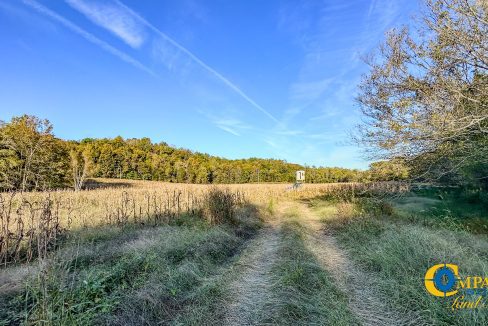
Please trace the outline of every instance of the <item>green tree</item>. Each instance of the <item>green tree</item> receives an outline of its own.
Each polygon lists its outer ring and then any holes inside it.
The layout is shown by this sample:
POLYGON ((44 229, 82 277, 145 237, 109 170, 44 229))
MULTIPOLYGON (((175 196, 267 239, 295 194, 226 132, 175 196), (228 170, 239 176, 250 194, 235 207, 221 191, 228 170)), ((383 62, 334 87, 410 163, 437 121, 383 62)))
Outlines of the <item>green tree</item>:
POLYGON ((407 179, 409 175, 408 167, 402 162, 398 160, 392 160, 388 161, 382 161, 371 163, 369 171, 369 179, 373 181, 398 181, 407 179))
POLYGON ((54 137, 52 133, 52 126, 48 120, 42 120, 36 117, 27 115, 19 117, 13 117, 10 123, 0 122, 0 166, 6 168, 2 170, 0 183, 4 189, 17 189, 24 191, 35 189, 46 189, 65 186, 68 178, 68 151, 64 142, 54 137))
POLYGON ((488 163, 488 151, 486 147, 488 130, 488 2, 475 0, 428 0, 420 23, 414 31, 405 28, 390 31, 376 54, 366 59, 371 69, 360 84, 358 100, 365 118, 356 139, 367 148, 371 157, 378 159, 402 159, 410 165, 416 176, 428 179, 439 179, 448 174, 458 173, 473 163, 484 165, 488 163))

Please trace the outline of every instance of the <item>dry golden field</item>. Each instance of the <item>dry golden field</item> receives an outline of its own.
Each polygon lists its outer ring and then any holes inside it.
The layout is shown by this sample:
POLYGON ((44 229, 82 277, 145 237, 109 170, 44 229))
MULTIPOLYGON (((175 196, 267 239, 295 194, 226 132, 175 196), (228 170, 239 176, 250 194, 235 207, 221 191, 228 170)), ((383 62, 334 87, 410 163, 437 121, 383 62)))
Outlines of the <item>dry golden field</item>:
POLYGON ((90 182, 87 190, 20 193, 0 193, 0 214, 2 218, 0 284, 0 324, 92 325, 101 319, 112 325, 164 324, 261 325, 331 324, 356 325, 374 321, 375 325, 430 325, 445 319, 445 324, 486 325, 486 310, 474 310, 455 313, 438 298, 428 295, 423 287, 422 276, 433 263, 446 260, 458 262, 469 275, 487 275, 486 253, 488 247, 485 234, 471 234, 464 225, 444 216, 412 209, 412 204, 427 203, 434 209, 443 202, 414 191, 396 197, 391 194, 408 190, 407 185, 396 183, 377 183, 305 184, 297 190, 286 184, 197 185, 125 180, 97 179, 90 182), (399 293, 398 285, 407 290, 399 293), (407 263, 409 268, 397 268, 407 263))
POLYGON ((115 179, 95 179, 88 182, 87 189, 82 191, 64 190, 45 192, 15 193, 0 193, 0 216, 1 220, 0 247, 0 262, 4 263, 21 260, 23 248, 36 248, 36 250, 29 249, 25 258, 30 261, 36 253, 46 252, 60 234, 69 230, 106 225, 125 225, 131 223, 138 223, 148 225, 157 225, 168 222, 175 217, 184 214, 198 215, 202 211, 206 196, 211 189, 220 189, 230 194, 236 203, 251 203, 255 205, 267 205, 271 201, 282 197, 295 198, 311 198, 333 193, 345 193, 349 196, 354 193, 368 190, 397 191, 404 186, 394 183, 373 183, 369 184, 351 183, 317 184, 305 184, 297 189, 288 184, 249 184, 215 185, 181 184, 152 181, 122 180, 115 179))
POLYGON ((33 210, 40 214, 48 199, 59 222, 61 227, 66 228, 92 227, 103 224, 125 223, 129 221, 138 222, 147 221, 149 217, 159 216, 168 218, 176 214, 191 213, 201 208, 202 200, 210 189, 215 188, 227 190, 233 193, 238 199, 257 204, 267 204, 270 199, 282 197, 299 198, 309 198, 321 196, 329 193, 346 192, 361 192, 366 190, 397 191, 405 186, 394 183, 373 183, 367 184, 351 183, 305 184, 295 190, 288 184, 230 184, 218 185, 184 184, 150 181, 110 179, 95 179, 88 183, 88 189, 76 192, 72 190, 62 190, 46 192, 16 193, 8 193, 0 194, 0 208, 3 226, 6 226, 6 214, 10 213, 9 227, 17 223, 19 218, 24 218, 23 225, 28 228, 30 222, 36 222, 33 210))

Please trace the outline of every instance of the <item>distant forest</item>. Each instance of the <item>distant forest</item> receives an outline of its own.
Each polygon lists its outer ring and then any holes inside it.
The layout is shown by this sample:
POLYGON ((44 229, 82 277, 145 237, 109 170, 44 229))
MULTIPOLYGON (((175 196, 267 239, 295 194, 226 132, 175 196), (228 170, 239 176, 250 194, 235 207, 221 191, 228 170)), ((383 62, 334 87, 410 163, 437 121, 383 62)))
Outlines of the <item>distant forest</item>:
POLYGON ((357 182, 387 180, 399 180, 407 177, 406 169, 384 162, 376 163, 367 171, 334 167, 312 167, 289 163, 283 160, 254 158, 231 160, 174 147, 163 142, 154 144, 149 138, 135 139, 125 139, 118 137, 111 139, 97 139, 89 138, 78 141, 69 141, 56 138, 53 134, 53 127, 49 121, 26 115, 12 118, 10 122, 0 122, 0 187, 4 190, 12 189, 27 190, 39 190, 68 187, 81 189, 86 178, 91 177, 154 180, 171 182, 208 184, 213 183, 294 182, 296 170, 306 170, 306 183, 357 182))
POLYGON ((155 144, 148 138, 124 140, 121 136, 113 139, 85 139, 80 142, 80 146, 89 148, 91 162, 93 162, 93 176, 100 177, 138 179, 186 183, 240 183, 263 182, 293 182, 295 178, 295 171, 303 169, 307 170, 307 181, 315 183, 324 182, 341 182, 358 181, 364 178, 363 171, 340 168, 326 168, 306 167, 281 160, 255 158, 231 160, 173 147, 163 142, 155 144))

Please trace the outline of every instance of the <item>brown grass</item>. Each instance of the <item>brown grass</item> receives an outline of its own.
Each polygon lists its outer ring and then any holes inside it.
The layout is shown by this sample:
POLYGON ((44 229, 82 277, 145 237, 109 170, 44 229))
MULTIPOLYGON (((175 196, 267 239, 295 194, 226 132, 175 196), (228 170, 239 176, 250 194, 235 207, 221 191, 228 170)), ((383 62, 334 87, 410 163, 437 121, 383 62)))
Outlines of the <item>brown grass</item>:
POLYGON ((0 264, 6 265, 14 262, 29 261, 36 257, 44 257, 49 249, 55 246, 60 234, 69 230, 106 225, 125 225, 133 223, 148 225, 158 225, 169 222, 176 217, 185 214, 202 216, 212 223, 219 223, 225 220, 226 216, 232 219, 232 206, 246 201, 258 205, 268 205, 278 198, 310 198, 330 195, 350 197, 365 191, 397 191, 404 186, 396 183, 373 183, 369 184, 351 183, 321 184, 306 184, 297 190, 290 190, 286 184, 250 184, 216 185, 179 184, 151 181, 122 180, 112 179, 96 179, 89 183, 89 189, 80 191, 64 190, 45 192, 17 193, 0 193, 0 264))

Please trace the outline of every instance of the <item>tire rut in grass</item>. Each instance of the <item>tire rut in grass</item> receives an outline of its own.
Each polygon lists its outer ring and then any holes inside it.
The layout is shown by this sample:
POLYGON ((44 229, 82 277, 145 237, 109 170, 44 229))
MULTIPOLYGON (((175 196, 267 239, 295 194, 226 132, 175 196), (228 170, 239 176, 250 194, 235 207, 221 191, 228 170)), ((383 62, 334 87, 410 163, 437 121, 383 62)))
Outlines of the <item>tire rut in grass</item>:
POLYGON ((257 319, 258 313, 265 303, 271 297, 270 290, 272 285, 271 278, 271 270, 273 265, 277 258, 277 250, 279 242, 279 231, 270 226, 262 230, 260 233, 252 242, 242 255, 240 259, 228 273, 235 274, 234 280, 229 283, 229 301, 224 320, 224 325, 254 325, 258 323, 257 319))
POLYGON ((422 325, 426 323, 421 320, 419 315, 414 312, 406 311, 396 311, 387 306, 388 297, 382 297, 374 287, 373 276, 363 271, 350 260, 346 252, 339 247, 334 236, 330 234, 325 233, 318 218, 309 208, 304 205, 300 204, 299 209, 307 229, 307 245, 309 250, 315 255, 317 259, 333 278, 339 288, 349 296, 349 307, 363 325, 422 325))

